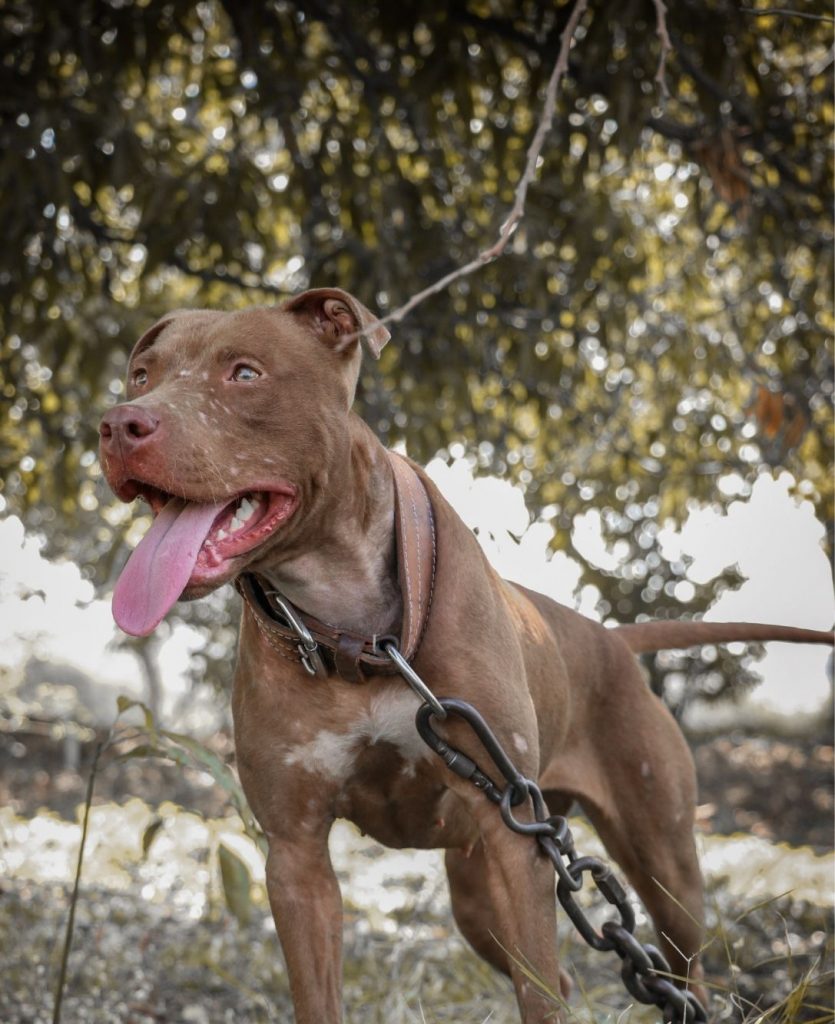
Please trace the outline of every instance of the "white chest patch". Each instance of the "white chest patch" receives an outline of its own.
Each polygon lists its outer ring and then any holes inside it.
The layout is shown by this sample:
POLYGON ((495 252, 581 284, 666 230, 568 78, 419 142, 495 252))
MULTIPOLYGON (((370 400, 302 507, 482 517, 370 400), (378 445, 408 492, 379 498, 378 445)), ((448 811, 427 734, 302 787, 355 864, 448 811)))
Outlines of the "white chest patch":
POLYGON ((395 747, 406 763, 406 768, 414 770, 415 763, 422 758, 431 756, 431 752, 418 733, 415 724, 415 715, 420 704, 417 696, 405 687, 401 690, 389 688, 372 697, 368 711, 356 720, 345 733, 322 730, 308 742, 292 747, 284 753, 284 762, 288 765, 298 764, 333 781, 342 781, 349 777, 358 755, 363 748, 384 741, 395 747))
POLYGON ((371 743, 384 741, 393 744, 406 762, 413 763, 423 758, 431 756, 431 750, 420 737, 415 724, 415 716, 420 704, 419 698, 404 685, 402 689, 387 689, 372 698, 368 720, 369 729, 368 738, 371 743))
POLYGON ((349 774, 354 763, 356 738, 352 733, 341 734, 324 730, 316 734, 314 738, 306 743, 292 747, 284 754, 284 762, 288 765, 298 764, 317 774, 338 780, 346 778, 349 774))

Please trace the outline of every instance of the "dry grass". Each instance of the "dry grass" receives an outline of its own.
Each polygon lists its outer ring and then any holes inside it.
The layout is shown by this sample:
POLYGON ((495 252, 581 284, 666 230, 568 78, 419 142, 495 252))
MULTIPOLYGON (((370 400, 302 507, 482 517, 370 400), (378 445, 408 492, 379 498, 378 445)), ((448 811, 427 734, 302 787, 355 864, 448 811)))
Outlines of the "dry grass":
MULTIPOLYGON (((208 821, 169 807, 149 849, 143 853, 141 837, 154 812, 137 800, 121 808, 111 804, 95 807, 65 998, 65 1021, 208 1024, 283 1022, 291 1020, 286 976, 260 885, 254 883, 252 920, 242 926, 226 909, 215 858, 219 841, 241 850, 244 840, 234 819, 208 821)), ((346 828, 336 831, 334 856, 345 890, 345 1020, 371 1024, 518 1024, 511 986, 474 956, 453 927, 439 856, 430 854, 386 852, 346 828)), ((743 838, 710 842, 704 861, 725 865, 709 879, 709 938, 704 953, 715 1021, 778 1024, 832 1021, 832 974, 831 857, 824 860, 788 847, 776 850, 781 879, 798 894, 757 896, 759 874, 745 875, 755 861, 743 838)), ((0 1019, 6 1024, 46 1024, 50 1019, 62 928, 65 920, 77 826, 53 818, 28 821, 0 814, 0 866, 8 879, 0 905, 0 1019), (60 862, 63 878, 51 882, 60 862)), ((656 1010, 633 1006, 619 979, 617 957, 588 950, 561 915, 559 931, 562 958, 576 982, 567 1015, 569 1022, 642 1024, 660 1020, 656 1010)), ((593 840, 579 824, 580 846, 594 853, 593 840)), ((651 938, 644 921, 640 937, 651 938)))

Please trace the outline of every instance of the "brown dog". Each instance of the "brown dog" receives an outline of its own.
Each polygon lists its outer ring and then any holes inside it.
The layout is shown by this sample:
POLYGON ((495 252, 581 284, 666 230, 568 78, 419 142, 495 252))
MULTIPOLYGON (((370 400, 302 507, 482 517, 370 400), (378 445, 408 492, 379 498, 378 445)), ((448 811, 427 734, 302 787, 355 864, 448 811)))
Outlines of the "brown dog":
MULTIPOLYGON (((528 962, 554 991, 559 991, 553 868, 532 840, 510 831, 486 796, 450 770, 421 741, 413 723, 419 703, 390 659, 391 638, 434 693, 475 704, 523 774, 538 781, 553 813, 565 812, 576 797, 645 902, 674 970, 698 983, 703 891, 691 832, 696 789, 690 752, 672 718, 648 689, 632 651, 737 639, 778 639, 830 642, 829 634, 767 626, 659 623, 609 630, 495 575, 473 536, 422 472, 385 450, 351 408, 360 362, 359 330, 377 355, 389 335, 355 299, 337 289, 316 289, 275 308, 241 312, 177 311, 161 320, 139 340, 129 361, 127 402, 109 411, 101 424, 101 457, 109 485, 125 502, 142 495, 157 517, 115 586, 114 614, 126 632, 149 634, 176 600, 195 598, 235 580, 245 599, 233 700, 238 765, 244 789, 269 841, 268 890, 300 1024, 330 1024, 341 1020, 341 899, 326 843, 333 819, 344 816, 387 846, 445 848, 454 916, 466 938, 485 959, 512 977, 525 1024, 554 1019, 554 1007, 518 966, 528 962)), ((498 773, 467 727, 451 717, 437 729, 496 779, 498 773)))

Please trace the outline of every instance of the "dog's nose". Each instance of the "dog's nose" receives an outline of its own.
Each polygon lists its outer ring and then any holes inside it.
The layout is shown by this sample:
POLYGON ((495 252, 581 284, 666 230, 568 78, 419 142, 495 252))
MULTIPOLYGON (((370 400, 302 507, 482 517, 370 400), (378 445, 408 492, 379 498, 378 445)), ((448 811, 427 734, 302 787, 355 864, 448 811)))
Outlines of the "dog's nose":
POLYGON ((102 443, 106 446, 115 442, 127 448, 135 447, 156 431, 159 425, 159 418, 147 410, 140 407, 127 404, 115 407, 105 414, 100 425, 100 436, 102 443))

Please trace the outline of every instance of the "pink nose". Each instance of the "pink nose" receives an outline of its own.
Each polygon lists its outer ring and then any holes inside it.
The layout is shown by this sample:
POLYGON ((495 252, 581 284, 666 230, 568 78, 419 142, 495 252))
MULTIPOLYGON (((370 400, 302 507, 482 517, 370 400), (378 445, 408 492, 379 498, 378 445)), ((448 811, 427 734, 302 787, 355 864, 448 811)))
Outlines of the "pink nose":
POLYGON ((160 421, 158 417, 141 407, 124 404, 115 407, 105 414, 100 425, 100 433, 101 445, 106 449, 117 447, 126 451, 137 447, 157 430, 160 421))

